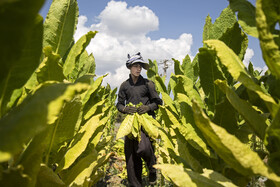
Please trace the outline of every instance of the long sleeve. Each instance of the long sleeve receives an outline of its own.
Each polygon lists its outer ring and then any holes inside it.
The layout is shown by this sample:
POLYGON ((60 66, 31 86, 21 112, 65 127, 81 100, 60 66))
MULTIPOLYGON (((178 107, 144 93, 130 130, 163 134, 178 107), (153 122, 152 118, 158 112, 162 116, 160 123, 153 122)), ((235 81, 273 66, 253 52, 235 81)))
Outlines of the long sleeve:
POLYGON ((120 87, 118 95, 118 101, 116 106, 119 111, 123 113, 123 109, 125 108, 126 97, 124 84, 123 83, 120 87))

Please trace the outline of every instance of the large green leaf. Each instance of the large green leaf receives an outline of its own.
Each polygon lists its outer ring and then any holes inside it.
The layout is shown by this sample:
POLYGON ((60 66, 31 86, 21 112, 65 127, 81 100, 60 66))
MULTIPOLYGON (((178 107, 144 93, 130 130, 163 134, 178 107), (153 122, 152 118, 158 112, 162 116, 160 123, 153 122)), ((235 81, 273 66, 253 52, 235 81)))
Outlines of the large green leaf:
POLYGON ((266 103, 266 105, 272 116, 275 116, 278 107, 276 103, 271 96, 263 91, 260 86, 256 84, 248 73, 246 72, 244 64, 243 64, 238 56, 229 48, 222 42, 218 40, 208 40, 204 42, 212 48, 214 48, 216 52, 218 57, 223 65, 226 66, 229 72, 235 80, 236 80, 242 83, 245 87, 254 92, 266 103))
POLYGON ((153 121, 151 121, 148 114, 146 113, 142 115, 139 115, 139 122, 140 122, 142 127, 149 137, 155 140, 157 139, 159 135, 158 128, 158 127, 153 124, 153 121))
POLYGON ((154 82, 158 91, 162 93, 162 92, 167 93, 167 90, 164 82, 162 78, 158 75, 156 75, 155 78, 154 82))
POLYGON ((280 174, 280 172, 278 168, 280 168, 280 156, 279 158, 280 152, 280 107, 276 116, 273 120, 271 124, 267 129, 266 140, 267 148, 270 154, 269 160, 269 164, 279 176, 280 174))
POLYGON ((185 76, 181 75, 177 75, 175 76, 177 80, 177 84, 174 89, 175 92, 174 95, 178 95, 176 94, 179 93, 186 94, 191 100, 195 100, 199 103, 202 108, 204 108, 204 104, 198 92, 193 84, 192 80, 189 78, 185 76))
POLYGON ((188 123, 184 124, 180 123, 174 115, 167 109, 165 109, 166 111, 167 116, 172 123, 173 125, 173 129, 178 128, 178 129, 180 133, 194 148, 198 150, 202 153, 206 155, 206 156, 213 157, 211 152, 204 140, 203 141, 202 135, 199 131, 195 126, 195 125, 188 123))
POLYGON ((177 59, 172 59, 174 62, 174 71, 175 75, 184 75, 184 73, 182 69, 180 61, 176 60, 177 59))
POLYGON ((185 76, 186 76, 194 81, 195 81, 194 70, 193 63, 192 65, 191 58, 190 59, 189 55, 186 55, 184 59, 183 60, 182 65, 181 67, 183 71, 185 76))
MULTIPOLYGON (((29 7, 27 8, 23 1, 16 4, 21 4, 24 6, 17 9, 16 5, 12 11, 8 7, 6 11, 10 11, 8 15, 0 13, 0 23, 2 28, 0 32, 1 36, 0 40, 1 46, 0 51, 1 49, 0 62, 1 67, 0 74, 0 118, 6 113, 8 109, 6 105, 9 101, 13 91, 23 86, 32 74, 39 64, 40 57, 42 52, 42 40, 43 26, 42 28, 43 21, 42 17, 33 15, 31 16, 29 12, 25 12, 25 8, 30 11, 31 11, 29 7), (13 17, 21 21, 10 20, 11 17, 13 17), (18 25, 13 26, 3 22, 7 22, 18 25), (23 26, 21 22, 26 24, 30 24, 28 26, 24 25, 23 26), (10 33, 5 33, 8 29, 10 33), (13 29, 16 30, 15 34, 13 29), (19 12, 14 11, 18 10, 19 12)), ((36 8, 28 2, 28 3, 32 8, 36 8)))
POLYGON ((185 169, 181 166, 177 165, 165 164, 159 164, 154 166, 156 168, 160 169, 164 176, 170 179, 177 186, 201 186, 218 187, 220 186, 233 187, 235 186, 231 181, 220 174, 214 171, 210 170, 204 170, 205 173, 200 174, 187 169, 185 169))
POLYGON ((210 22, 211 22, 211 18, 208 17, 206 20, 206 25, 204 28, 205 32, 204 36, 203 41, 210 39, 220 39, 228 29, 233 27, 236 22, 237 22, 236 17, 233 11, 228 7, 221 12, 221 13, 219 17, 215 20, 214 24, 211 25, 210 22), (210 34, 205 34, 208 33, 210 34))
POLYGON ((241 60, 243 60, 248 46, 248 40, 247 36, 240 28, 237 22, 236 24, 235 22, 234 26, 228 29, 227 30, 219 40, 223 41, 226 45, 230 47, 238 56, 241 60))
POLYGON ((234 134, 238 133, 238 135, 240 135, 242 134, 237 132, 239 128, 237 122, 237 112, 228 100, 224 98, 224 100, 217 104, 215 108, 215 115, 213 121, 216 124, 226 129, 228 133, 234 134))
POLYGON ((96 35, 97 31, 93 32, 94 31, 89 31, 89 32, 80 38, 71 48, 63 66, 63 72, 64 74, 68 79, 69 80, 73 82, 77 79, 79 74, 79 70, 81 69, 80 65, 82 66, 84 65, 80 63, 81 61, 79 60, 81 55, 85 52, 84 51, 93 37, 96 35))
POLYGON ((4 170, 3 173, 1 169, 0 187, 1 186, 21 186, 27 186, 30 184, 31 180, 27 175, 23 173, 23 167, 20 165, 16 167, 11 167, 7 170, 4 170))
POLYGON ((214 82, 217 84, 221 90, 225 93, 227 98, 231 104, 243 117, 258 136, 262 139, 264 139, 265 131, 267 126, 265 122, 266 119, 257 112, 252 106, 252 105, 244 100, 240 99, 236 93, 231 89, 230 88, 225 81, 218 80, 214 82))
POLYGON ((55 172, 53 172, 53 170, 44 164, 41 164, 40 170, 37 177, 37 181, 36 186, 39 187, 48 187, 52 186, 61 187, 59 186, 64 187, 65 185, 65 184, 55 172))
POLYGON ((132 131, 131 131, 133 138, 137 139, 139 143, 141 140, 141 133, 140 128, 141 130, 141 124, 139 120, 139 115, 140 114, 136 113, 134 115, 132 127, 132 131))
POLYGON ((48 134, 50 131, 50 126, 43 131, 36 135, 28 145, 19 158, 16 164, 19 165, 23 166, 24 170, 24 174, 28 175, 28 176, 31 180, 29 185, 31 186, 35 186, 37 177, 38 174, 40 169, 40 165, 43 159, 43 154, 45 150, 46 146, 45 147, 46 143, 45 142, 47 136, 48 138, 48 134))
POLYGON ((164 103, 164 105, 168 106, 169 108, 170 106, 171 111, 177 115, 177 116, 179 115, 177 109, 176 109, 174 101, 172 99, 167 93, 163 92, 162 95, 162 99, 164 103))
POLYGON ((61 111, 58 119, 52 127, 51 130, 49 137, 46 141, 47 147, 46 159, 46 163, 49 163, 53 159, 57 158, 57 154, 56 154, 61 146, 64 145, 70 141, 78 131, 82 120, 81 112, 82 104, 81 106, 81 101, 79 97, 75 97, 74 99, 66 103, 61 111))
MULTIPOLYGON (((83 76, 87 74, 94 74, 95 72, 95 68, 96 68, 94 56, 92 54, 88 55, 87 51, 85 49, 84 52, 80 55, 79 62, 78 61, 79 67, 74 69, 76 70, 78 75, 77 76, 78 78, 83 76)), ((76 72, 72 72, 75 74, 76 74, 76 72)))
POLYGON ((61 65, 59 64, 59 60, 61 59, 59 55, 54 53, 50 47, 45 47, 44 50, 45 57, 43 61, 40 65, 38 69, 36 71, 38 83, 42 83, 46 81, 57 81, 62 82, 65 78, 63 74, 63 70, 61 65))
POLYGON ((265 61, 270 71, 273 75, 279 79, 280 79, 280 51, 279 49, 280 47, 275 40, 277 36, 279 40, 279 31, 276 32, 278 32, 278 36, 273 33, 275 25, 278 21, 279 24, 279 20, 280 12, 279 13, 280 2, 278 1, 268 0, 262 1, 264 0, 257 0, 256 3, 256 19, 257 27, 259 35, 260 46, 261 46, 263 58, 265 61))
POLYGON ((73 36, 76 29, 76 27, 78 20, 78 16, 79 14, 77 0, 54 0, 52 3, 48 13, 45 20, 44 27, 44 32, 43 45, 44 47, 48 46, 52 46, 51 47, 55 53, 60 55, 62 59, 63 58, 65 54, 70 47, 71 43, 74 41, 73 36))
POLYGON ((212 50, 208 50, 205 48, 200 48, 199 51, 198 56, 199 68, 200 66, 199 72, 200 82, 204 92, 208 99, 207 100, 207 105, 209 109, 213 112, 217 103, 221 102, 222 97, 222 93, 219 89, 214 83, 215 79, 220 79, 224 80, 225 78, 219 65, 216 59, 215 55, 212 50))
POLYGON ((150 66, 148 70, 147 71, 147 75, 150 80, 155 81, 155 77, 158 73, 158 66, 156 61, 153 61, 149 59, 149 66, 150 66))
POLYGON ((85 150, 90 140, 90 139, 97 128, 101 125, 100 123, 100 119, 101 113, 100 115, 96 115, 94 116, 86 122, 86 123, 78 132, 72 140, 72 141, 69 148, 65 154, 63 158, 60 162, 58 167, 58 171, 66 169, 70 167, 75 161, 85 150))
POLYGON ((94 116, 94 114, 98 109, 98 107, 103 107, 106 103, 107 102, 109 101, 105 99, 103 100, 102 100, 94 104, 95 103, 92 103, 92 107, 84 114, 84 118, 85 120, 89 119, 93 114, 94 116))
POLYGON ((238 12, 237 17, 238 15, 238 22, 242 28, 247 34, 252 36, 258 38, 258 34, 256 26, 256 10, 255 8, 249 1, 245 0, 230 0, 229 3, 230 3, 230 7, 234 12, 238 12))
POLYGON ((104 150, 103 150, 98 153, 95 150, 91 152, 93 153, 88 154, 88 155, 77 162, 74 167, 71 168, 68 172, 66 176, 64 176, 64 180, 67 185, 74 186, 82 186, 86 179, 89 178, 90 178, 91 175, 95 173, 95 172, 98 168, 99 167, 108 161, 111 156, 114 155, 111 153, 107 154, 106 155, 104 150))
POLYGON ((191 151, 189 147, 191 146, 187 141, 184 136, 182 136, 180 132, 177 132, 176 135, 178 147, 178 150, 179 156, 183 158, 190 166, 194 171, 199 172, 201 173, 203 168, 200 163, 191 151))
POLYGON ((49 84, 43 85, 31 96, 25 99, 20 105, 10 112, 0 120, 0 162, 6 161, 10 159, 12 155, 20 151, 27 142, 38 133, 45 129, 49 125, 53 124, 57 119, 63 107, 65 102, 72 100, 77 94, 83 91, 88 88, 88 85, 79 83, 77 84, 64 84, 49 84))
POLYGON ((134 119, 134 115, 127 115, 121 124, 117 133, 116 138, 117 139, 121 138, 128 135, 132 132, 132 128, 134 119))
POLYGON ((242 143, 233 135, 229 134, 226 130, 210 121, 210 120, 204 113, 197 103, 193 101, 193 109, 195 121, 197 126, 199 127, 208 143, 226 163, 237 171, 245 176, 249 176, 258 175, 264 176, 278 183, 280 182, 280 177, 275 174, 260 158, 257 153, 253 152, 248 146, 242 143))
POLYGON ((210 35, 212 27, 213 26, 211 17, 208 15, 205 20, 205 22, 203 30, 203 36, 202 34, 203 41, 205 41, 209 39, 210 39, 211 36, 210 35))
MULTIPOLYGON (((91 96, 94 92, 98 91, 102 83, 104 77, 108 75, 104 75, 99 77, 90 85, 90 87, 86 93, 85 94, 83 98, 82 97, 82 102, 83 106, 89 101, 91 96)), ((92 104, 93 103, 89 104, 92 105, 92 104)), ((89 107, 91 107, 90 105, 89 107)))
MULTIPOLYGON (((9 70, 13 68, 14 65, 16 65, 21 57, 25 47, 29 40, 31 41, 35 37, 34 33, 42 32, 42 28, 38 27, 35 29, 35 27, 39 22, 41 26, 42 18, 37 15, 42 6, 45 0, 39 0, 35 2, 32 0, 18 0, 16 1, 11 1, 1 4, 0 22, 1 26, 0 35, 0 49, 1 53, 0 58, 1 68, 0 79, 1 81, 6 78, 9 73, 9 70), (34 30, 38 29, 37 31, 34 30)), ((40 46, 40 39, 36 38, 37 42, 37 47, 40 46)), ((31 48, 36 51, 35 45, 31 48)), ((34 69, 34 67, 30 69, 34 69)))

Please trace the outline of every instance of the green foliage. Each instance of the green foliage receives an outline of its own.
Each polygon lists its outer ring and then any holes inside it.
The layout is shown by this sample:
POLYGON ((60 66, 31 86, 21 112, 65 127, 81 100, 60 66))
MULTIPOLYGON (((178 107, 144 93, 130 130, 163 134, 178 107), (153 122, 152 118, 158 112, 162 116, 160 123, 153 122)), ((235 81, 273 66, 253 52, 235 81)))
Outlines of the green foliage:
MULTIPOLYGON (((245 0, 231 0, 229 7, 225 8, 213 24, 209 15, 206 19, 203 34, 204 45, 192 62, 187 56, 182 63, 174 59, 174 72, 169 79, 168 90, 164 89, 162 82, 155 81, 156 86, 161 94, 165 105, 160 107, 157 118, 161 120, 161 127, 159 127, 159 137, 161 141, 157 143, 159 157, 158 163, 155 167, 161 170, 162 175, 177 186, 184 186, 187 182, 188 186, 246 186, 250 181, 254 184, 257 177, 266 177, 268 186, 279 186, 280 175, 279 170, 279 136, 279 95, 276 89, 279 81, 278 70, 279 39, 279 33, 275 28, 275 24, 279 22, 278 16, 279 2, 258 0, 256 8, 245 0), (264 75, 254 69, 251 62, 247 68, 242 63, 248 43, 246 33, 259 38, 266 63, 270 69, 264 75), (171 99, 170 90, 175 98, 171 99), (235 15, 238 11, 238 21, 235 15)), ((148 76, 154 80, 159 76, 157 72, 149 72, 148 76)))
POLYGON ((78 14, 77 0, 65 0, 61 1, 55 0, 52 4, 44 24, 41 16, 37 15, 43 1, 30 2, 16 1, 1 3, 1 15, 7 18, 0 20, 4 27, 15 30, 18 34, 8 33, 6 29, 0 31, 6 34, 6 38, 15 38, 7 43, 1 41, 1 49, 5 49, 7 56, 1 56, 2 69, 0 82, 1 86, 0 115, 0 159, 1 165, 0 186, 91 186, 99 180, 109 159, 112 155, 112 135, 116 109, 114 105, 116 97, 116 89, 111 90, 110 86, 105 87, 101 85, 103 79, 106 75, 94 80, 95 62, 92 54, 88 55, 85 49, 97 32, 90 32, 74 43, 73 35, 76 29, 78 14), (21 21, 16 29, 8 24, 15 22, 9 18, 14 18, 21 21), (21 35, 21 38, 14 37, 21 35), (8 16, 12 12, 13 16, 8 16))
POLYGON ((114 152, 123 156, 123 142, 121 138, 125 136, 139 140, 141 127, 154 141, 159 162, 155 167, 161 170, 161 174, 168 180, 179 186, 246 186, 250 180, 254 182, 257 177, 267 177, 267 186, 280 186, 280 141, 279 72, 280 52, 279 31, 275 26, 279 21, 279 2, 272 0, 257 0, 255 7, 246 0, 229 0, 230 4, 212 24, 211 16, 207 16, 203 30, 203 46, 192 61, 188 55, 180 62, 174 58, 174 72, 169 79, 159 76, 157 62, 149 60, 150 68, 147 72, 149 79, 153 80, 164 102, 159 108, 156 119, 146 114, 127 115, 121 125, 114 141, 114 124, 117 113, 115 105, 117 89, 111 90, 110 86, 101 86, 105 75, 95 78, 95 58, 85 50, 91 40, 98 33, 90 31, 75 43, 73 37, 76 29, 78 14, 77 0, 54 0, 44 23, 42 17, 37 14, 45 1, 17 0, 0 3, 1 43, 0 48, 3 53, 0 58, 1 67, 0 76, 0 186, 92 186, 106 173, 106 164, 114 152), (251 63, 246 68, 242 62, 248 43, 247 34, 259 38, 263 56, 269 70, 263 74, 255 70, 251 63))

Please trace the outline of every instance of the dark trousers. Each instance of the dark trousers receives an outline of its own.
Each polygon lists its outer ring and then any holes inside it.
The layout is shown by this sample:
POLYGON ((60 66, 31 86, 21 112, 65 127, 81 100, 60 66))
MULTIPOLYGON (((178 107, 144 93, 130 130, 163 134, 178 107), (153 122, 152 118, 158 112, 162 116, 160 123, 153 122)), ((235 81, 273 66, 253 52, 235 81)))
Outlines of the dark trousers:
POLYGON ((125 137, 125 154, 127 171, 128 179, 130 186, 139 187, 141 187, 142 183, 142 162, 141 157, 145 161, 149 170, 149 173, 155 173, 156 169, 152 166, 156 164, 156 158, 154 154, 154 150, 152 146, 152 144, 148 136, 142 131, 141 132, 141 141, 139 142, 136 140, 125 137))

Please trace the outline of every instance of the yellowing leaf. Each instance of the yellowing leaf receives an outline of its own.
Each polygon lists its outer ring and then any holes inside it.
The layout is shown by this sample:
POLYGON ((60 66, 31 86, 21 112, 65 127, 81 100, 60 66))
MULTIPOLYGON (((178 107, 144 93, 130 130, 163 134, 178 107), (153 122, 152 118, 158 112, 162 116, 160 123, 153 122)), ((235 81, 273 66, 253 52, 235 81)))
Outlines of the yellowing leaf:
POLYGON ((132 128, 134 117, 134 115, 127 115, 126 117, 121 124, 117 133, 116 138, 117 139, 121 138, 128 135, 132 132, 132 128))
POLYGON ((95 115, 97 116, 94 116, 89 120, 87 122, 80 130, 76 135, 72 141, 69 149, 66 153, 63 159, 60 161, 58 170, 61 170, 69 168, 79 156, 83 153, 87 146, 92 135, 95 131, 100 125, 99 120, 100 122, 100 115, 95 115))
POLYGON ((244 144, 238 139, 233 135, 229 134, 226 130, 210 121, 210 120, 204 113, 197 103, 193 101, 193 108, 194 116, 196 124, 202 132, 205 138, 209 144, 225 162, 237 171, 242 174, 246 176, 259 175, 264 176, 276 182, 280 182, 280 177, 275 174, 269 167, 265 165, 256 152, 253 152, 248 146, 244 144))
POLYGON ((245 71, 245 67, 238 56, 228 47, 221 41, 217 40, 209 40, 205 41, 205 43, 216 51, 218 57, 223 65, 226 66, 229 72, 235 80, 236 80, 242 83, 245 87, 254 92, 264 101, 267 107, 271 113, 273 117, 275 116, 277 111, 278 107, 276 103, 272 97, 268 94, 264 93, 260 86, 255 83, 254 82, 250 75, 245 71))

